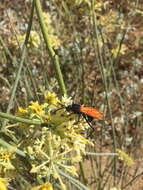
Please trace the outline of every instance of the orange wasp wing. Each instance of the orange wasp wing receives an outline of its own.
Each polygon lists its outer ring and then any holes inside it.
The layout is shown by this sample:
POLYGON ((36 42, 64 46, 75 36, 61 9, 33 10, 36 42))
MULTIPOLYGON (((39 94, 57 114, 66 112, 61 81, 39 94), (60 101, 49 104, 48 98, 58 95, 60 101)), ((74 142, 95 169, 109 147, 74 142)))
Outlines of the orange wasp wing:
POLYGON ((92 117, 100 120, 104 120, 104 118, 103 113, 102 113, 98 110, 94 108, 90 107, 85 107, 81 105, 80 108, 80 112, 92 117))

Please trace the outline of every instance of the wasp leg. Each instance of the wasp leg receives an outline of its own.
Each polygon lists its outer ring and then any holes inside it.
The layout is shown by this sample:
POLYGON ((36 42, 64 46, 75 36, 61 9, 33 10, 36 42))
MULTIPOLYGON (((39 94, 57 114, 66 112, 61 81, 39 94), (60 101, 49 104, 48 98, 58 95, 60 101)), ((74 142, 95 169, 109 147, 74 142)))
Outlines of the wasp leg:
POLYGON ((81 114, 79 112, 78 117, 78 118, 76 122, 75 123, 75 124, 79 123, 81 114))
POLYGON ((78 117, 77 123, 78 122, 80 121, 81 114, 79 112, 78 117))
POLYGON ((84 118, 88 124, 92 129, 93 131, 94 129, 94 127, 92 126, 90 122, 85 115, 86 114, 82 114, 84 118))
POLYGON ((90 123, 93 119, 93 117, 87 115, 88 120, 90 123))

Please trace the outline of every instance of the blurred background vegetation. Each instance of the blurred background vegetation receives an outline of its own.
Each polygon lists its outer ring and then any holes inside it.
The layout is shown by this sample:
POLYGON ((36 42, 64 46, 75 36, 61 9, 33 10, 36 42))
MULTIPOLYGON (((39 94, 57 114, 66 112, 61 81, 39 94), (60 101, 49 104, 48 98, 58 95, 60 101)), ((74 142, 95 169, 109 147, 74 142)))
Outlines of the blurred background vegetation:
MULTIPOLYGON (((88 156, 84 158, 85 168, 85 177, 79 167, 79 180, 91 189, 110 189, 114 186, 118 189, 143 189, 143 182, 141 178, 142 172, 141 167, 143 167, 141 160, 143 155, 142 149, 143 127, 142 123, 143 101, 143 2, 138 0, 103 0, 40 0, 42 1, 22 0, 0 0, 0 112, 15 114, 19 106, 26 107, 30 101, 37 101, 42 104, 44 95, 49 91, 57 94, 59 98, 65 94, 72 98, 73 102, 90 106, 94 106, 103 112, 105 116, 105 122, 104 126, 99 122, 93 123, 96 127, 92 139, 96 146, 94 152, 103 152, 107 153, 114 152, 118 148, 123 150, 134 159, 134 165, 130 168, 126 167, 122 162, 113 166, 116 162, 115 158, 102 157, 92 158, 88 156), (38 2, 41 2, 42 14, 42 21, 40 19, 38 2), (46 28, 46 33, 43 28, 42 22, 46 28)), ((24 189, 18 182, 12 183, 10 189, 24 189)), ((27 180, 25 174, 23 182, 28 181, 36 185, 31 179, 27 180)), ((1 119, 2 129, 7 124, 1 119)), ((2 138, 7 142, 10 140, 2 134, 2 138)), ((67 189, 79 189, 69 185, 67 189)), ((65 183, 69 183, 65 178, 65 183)))

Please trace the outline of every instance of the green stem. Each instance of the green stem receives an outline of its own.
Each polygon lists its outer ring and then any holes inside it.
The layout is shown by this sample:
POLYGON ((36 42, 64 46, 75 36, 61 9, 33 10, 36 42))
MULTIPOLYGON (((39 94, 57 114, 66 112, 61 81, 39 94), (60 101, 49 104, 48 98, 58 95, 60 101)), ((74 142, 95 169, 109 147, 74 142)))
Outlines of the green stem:
POLYGON ((86 174, 84 164, 82 160, 81 162, 79 162, 80 167, 81 175, 83 179, 84 185, 88 186, 88 180, 86 174))
POLYGON ((49 36, 47 28, 44 22, 42 11, 40 0, 35 0, 36 9, 39 21, 43 36, 44 39, 49 53, 52 63, 56 72, 57 78, 62 94, 62 95, 66 94, 66 90, 62 74, 60 67, 59 60, 59 58, 55 53, 50 42, 50 36, 49 36))
MULTIPOLYGON (((15 147, 9 144, 2 139, 0 139, 0 145, 1 145, 11 150, 14 150, 15 147)), ((22 151, 16 148, 15 152, 21 156, 24 157, 26 157, 26 154, 22 151)))
MULTIPOLYGON (((106 94, 106 99, 109 112, 111 122, 113 137, 113 146, 114 152, 116 152, 117 146, 116 137, 115 128, 113 120, 111 106, 110 101, 110 97, 107 95, 109 94, 107 81, 104 71, 104 66, 103 61, 104 63, 102 56, 99 40, 99 34, 97 24, 98 26, 97 21, 96 14, 94 9, 95 1, 96 0, 92 0, 92 9, 93 25, 94 29, 93 27, 94 35, 96 36, 97 42, 97 48, 95 48, 95 52, 97 52, 96 56, 98 61, 97 61, 100 71, 106 94)), ((114 176, 114 186, 116 186, 117 167, 117 159, 118 158, 114 157, 114 172, 113 170, 114 176)))
POLYGON ((1 112, 0 113, 0 117, 7 119, 13 120, 19 122, 20 122, 31 125, 41 125, 41 122, 37 120, 34 121, 34 120, 27 119, 15 116, 13 116, 13 115, 1 112))

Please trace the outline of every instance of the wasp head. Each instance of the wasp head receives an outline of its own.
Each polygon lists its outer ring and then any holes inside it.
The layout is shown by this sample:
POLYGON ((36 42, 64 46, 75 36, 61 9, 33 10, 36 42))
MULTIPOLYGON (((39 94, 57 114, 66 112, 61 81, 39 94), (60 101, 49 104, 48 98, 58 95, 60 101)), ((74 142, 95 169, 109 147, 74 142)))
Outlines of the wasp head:
POLYGON ((74 113, 80 113, 80 105, 78 104, 73 104, 71 105, 70 105, 66 107, 66 111, 69 111, 67 112, 72 111, 74 113))

